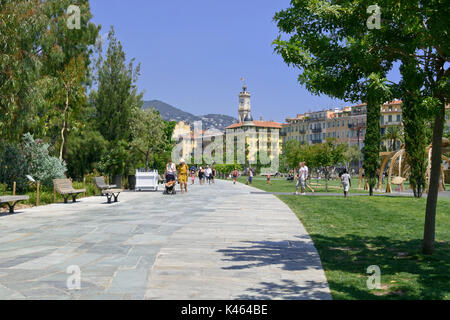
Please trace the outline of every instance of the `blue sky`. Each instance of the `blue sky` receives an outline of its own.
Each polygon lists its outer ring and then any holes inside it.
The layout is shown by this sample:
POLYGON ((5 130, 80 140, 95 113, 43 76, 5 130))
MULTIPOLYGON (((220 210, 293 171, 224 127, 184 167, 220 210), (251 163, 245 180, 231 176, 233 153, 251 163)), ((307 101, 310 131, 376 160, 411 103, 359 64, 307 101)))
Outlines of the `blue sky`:
POLYGON ((175 0, 167 1, 157 0, 91 0, 91 8, 94 15, 93 22, 102 25, 101 34, 107 34, 110 26, 114 25, 117 37, 121 42, 129 60, 134 57, 141 65, 141 74, 138 84, 139 89, 145 91, 144 100, 158 99, 196 115, 211 113, 220 113, 237 117, 238 94, 241 88, 240 78, 245 77, 252 96, 252 114, 255 119, 273 120, 282 122, 285 118, 311 110, 339 107, 350 104, 324 96, 314 96, 297 83, 298 71, 286 66, 281 57, 274 53, 271 43, 279 33, 272 19, 276 12, 289 6, 290 0, 230 0, 226 1, 208 0, 175 0))

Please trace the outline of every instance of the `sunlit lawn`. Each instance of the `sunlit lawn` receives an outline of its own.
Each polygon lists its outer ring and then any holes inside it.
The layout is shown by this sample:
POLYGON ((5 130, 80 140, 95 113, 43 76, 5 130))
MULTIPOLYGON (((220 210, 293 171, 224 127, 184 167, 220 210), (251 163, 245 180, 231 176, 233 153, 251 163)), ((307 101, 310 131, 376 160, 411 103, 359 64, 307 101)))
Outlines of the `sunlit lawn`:
MULTIPOLYGON (((450 198, 439 198, 436 221, 436 252, 431 256, 421 255, 426 199, 415 199, 411 197, 381 197, 357 196, 348 198, 328 196, 308 196, 278 195, 280 199, 290 206, 304 225, 311 236, 319 253, 334 299, 450 299, 450 198), (380 266, 382 290, 369 290, 367 286, 368 277, 367 268, 372 265, 380 266)), ((281 180, 274 180, 271 185, 266 185, 265 180, 255 179, 253 186, 267 191, 280 192, 295 192, 295 183, 281 180)), ((361 189, 351 191, 361 193, 361 189)), ((245 177, 239 181, 246 182, 245 177)), ((356 179, 353 186, 358 184, 356 179)), ((338 189, 334 192, 342 192, 338 189)), ((335 186, 339 183, 333 182, 335 186)))
MULTIPOLYGON (((271 184, 267 184, 266 178, 262 177, 254 177, 253 180, 252 186, 263 190, 269 192, 289 192, 294 193, 296 189, 296 181, 288 181, 284 178, 271 178, 271 184)), ((325 184, 325 180, 319 180, 313 179, 307 181, 307 184, 311 186, 315 192, 321 193, 326 192, 325 184)), ((340 184, 339 180, 328 180, 328 192, 335 193, 343 193, 343 189, 340 188, 340 184)), ((358 189, 358 179, 353 177, 352 182, 352 186, 350 189, 350 193, 368 193, 368 190, 358 189)), ((238 181, 242 183, 246 183, 247 177, 238 177, 238 181)), ((311 192, 308 188, 307 193, 311 192)))

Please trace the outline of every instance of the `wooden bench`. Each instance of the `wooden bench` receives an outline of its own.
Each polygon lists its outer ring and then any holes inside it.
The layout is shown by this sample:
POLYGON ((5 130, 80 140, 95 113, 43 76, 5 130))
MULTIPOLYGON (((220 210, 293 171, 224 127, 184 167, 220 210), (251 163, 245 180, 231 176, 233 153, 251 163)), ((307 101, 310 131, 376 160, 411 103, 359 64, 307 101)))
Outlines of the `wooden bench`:
POLYGON ((118 202, 118 198, 121 191, 122 193, 122 189, 118 189, 114 187, 116 187, 116 185, 107 185, 103 176, 100 177, 94 177, 94 181, 97 188, 100 189, 102 197, 103 196, 107 196, 108 202, 109 203, 111 203, 112 197, 114 197, 114 202, 118 202))
POLYGON ((14 213, 14 208, 16 204, 20 201, 28 200, 29 198, 29 196, 1 196, 0 199, 0 204, 4 204, 5 203, 8 205, 10 214, 11 213, 14 213))
POLYGON ((102 195, 107 197, 108 201, 108 203, 112 203, 112 197, 114 197, 114 202, 118 202, 118 198, 121 191, 122 193, 122 189, 104 189, 106 190, 102 190, 102 195))
POLYGON ((110 185, 106 184, 105 180, 103 176, 99 177, 94 177, 94 182, 97 188, 101 191, 108 189, 112 189, 116 187, 116 185, 110 185))
POLYGON ((74 189, 72 186, 72 182, 68 179, 54 179, 53 182, 56 191, 62 195, 64 199, 64 203, 67 203, 70 196, 72 197, 73 202, 76 202, 76 197, 80 194, 86 192, 86 189, 74 189))

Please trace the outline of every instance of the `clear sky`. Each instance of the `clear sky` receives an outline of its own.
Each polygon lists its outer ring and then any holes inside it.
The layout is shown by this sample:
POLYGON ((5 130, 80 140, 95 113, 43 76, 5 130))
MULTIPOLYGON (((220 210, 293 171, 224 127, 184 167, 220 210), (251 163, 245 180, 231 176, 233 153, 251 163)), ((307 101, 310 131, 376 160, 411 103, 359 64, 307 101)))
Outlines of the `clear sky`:
POLYGON ((158 99, 195 115, 211 113, 220 113, 237 117, 238 94, 242 86, 239 78, 245 77, 249 90, 252 95, 252 114, 255 119, 273 120, 283 122, 287 118, 303 112, 338 107, 351 104, 324 96, 314 96, 297 83, 298 71, 286 66, 281 57, 274 53, 271 43, 279 33, 272 19, 276 12, 289 6, 290 0, 173 0, 169 1, 155 0, 91 0, 91 8, 94 15, 93 22, 102 25, 101 34, 107 34, 110 26, 114 25, 116 35, 121 42, 128 58, 134 58, 141 63, 141 76, 138 82, 139 89, 145 91, 144 100, 158 99))

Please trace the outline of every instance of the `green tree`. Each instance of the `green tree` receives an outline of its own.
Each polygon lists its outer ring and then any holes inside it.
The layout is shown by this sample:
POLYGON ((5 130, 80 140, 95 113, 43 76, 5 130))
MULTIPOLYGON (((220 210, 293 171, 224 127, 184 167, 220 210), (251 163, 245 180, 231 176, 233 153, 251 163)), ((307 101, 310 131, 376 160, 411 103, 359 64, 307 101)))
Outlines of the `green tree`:
POLYGON ((405 149, 409 156, 410 174, 410 183, 415 197, 421 198, 425 187, 426 181, 425 177, 428 163, 426 150, 427 144, 427 124, 430 117, 426 112, 427 108, 422 105, 427 99, 424 102, 420 91, 424 83, 423 74, 416 66, 413 59, 404 59, 410 63, 403 63, 400 69, 402 76, 402 80, 400 84, 403 88, 402 92, 404 92, 402 109, 404 129, 405 149))
POLYGON ((98 68, 97 76, 98 86, 98 90, 92 92, 91 101, 93 102, 96 112, 96 122, 98 131, 101 132, 105 139, 109 141, 123 140, 127 141, 131 141, 131 129, 136 113, 143 107, 143 93, 138 93, 135 83, 139 75, 140 65, 138 64, 136 68, 133 67, 134 59, 131 60, 127 66, 126 59, 121 43, 117 39, 112 26, 107 36, 109 42, 105 60, 100 54, 97 64, 98 68))
POLYGON ((33 107, 36 103, 38 95, 35 90, 37 81, 39 80, 42 60, 40 50, 41 36, 48 24, 43 8, 44 4, 38 0, 1 0, 0 5, 0 120, 0 140, 18 143, 24 133, 29 131, 35 111, 33 107))
MULTIPOLYGON (((397 142, 402 140, 403 138, 402 130, 397 126, 393 126, 388 128, 382 137, 382 140, 384 140, 388 141, 388 148, 390 144, 390 151, 394 151, 398 149, 397 144, 398 146, 397 142)), ((404 102, 402 107, 405 106, 404 102)))
MULTIPOLYGON (((299 79, 310 91, 352 100, 360 98, 367 89, 364 82, 370 74, 375 73, 381 78, 385 77, 387 71, 392 68, 393 61, 414 57, 426 76, 421 92, 422 96, 434 98, 434 107, 430 109, 434 119, 432 143, 433 143, 430 186, 427 202, 423 252, 430 255, 434 249, 434 241, 435 219, 440 173, 445 106, 447 102, 450 83, 448 79, 450 72, 448 68, 448 17, 450 8, 445 1, 435 0, 414 0, 410 1, 392 0, 381 0, 376 2, 382 9, 382 21, 380 29, 370 29, 365 25, 368 18, 367 9, 373 2, 366 0, 306 0, 291 2, 291 7, 274 15, 279 29, 290 36, 289 40, 282 40, 281 36, 275 41, 276 49, 286 62, 303 70, 299 79)), ((373 152, 377 148, 370 148, 369 152, 373 152)))
POLYGON ((165 138, 166 138, 164 130, 165 125, 158 111, 152 108, 143 111, 139 111, 135 119, 132 123, 132 148, 136 149, 145 159, 145 168, 149 170, 149 162, 155 154, 165 151, 164 149, 166 142, 165 138))
POLYGON ((370 196, 373 196, 373 191, 377 182, 377 173, 380 166, 380 157, 379 159, 381 137, 380 128, 381 106, 386 99, 388 89, 384 83, 385 79, 381 79, 376 73, 369 76, 369 82, 366 100, 367 100, 367 125, 364 150, 364 161, 363 166, 366 178, 369 185, 369 192, 370 196))
POLYGON ((82 179, 87 174, 93 172, 93 170, 98 168, 98 164, 107 149, 107 142, 99 132, 93 130, 89 127, 79 132, 71 132, 67 138, 67 157, 70 161, 68 163, 68 176, 73 178, 82 179))
POLYGON ((314 159, 315 160, 311 161, 312 165, 322 170, 325 176, 326 192, 328 192, 328 183, 331 173, 332 169, 338 165, 343 163, 347 160, 345 156, 347 149, 347 145, 337 143, 335 139, 327 139, 325 143, 313 145, 312 147, 312 151, 314 159))
POLYGON ((347 167, 350 167, 350 164, 353 162, 358 162, 358 165, 362 159, 362 155, 363 157, 361 150, 358 145, 351 145, 347 150, 345 154, 345 158, 348 159, 349 163, 348 162, 347 167))

